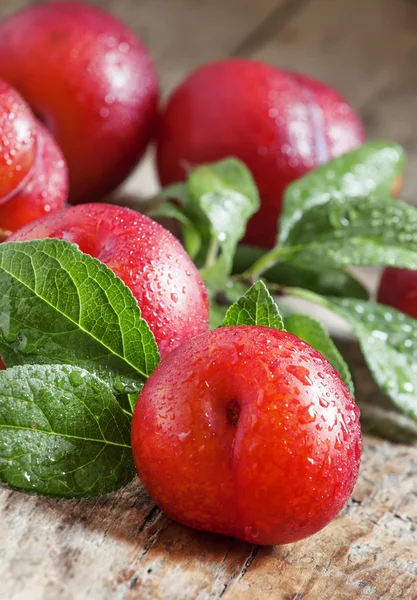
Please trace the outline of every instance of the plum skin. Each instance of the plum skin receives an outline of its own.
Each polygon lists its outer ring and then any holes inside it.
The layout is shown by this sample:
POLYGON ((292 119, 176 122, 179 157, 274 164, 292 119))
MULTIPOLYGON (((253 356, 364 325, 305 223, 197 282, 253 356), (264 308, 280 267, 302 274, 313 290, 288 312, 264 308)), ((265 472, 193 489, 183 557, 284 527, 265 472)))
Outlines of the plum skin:
POLYGON ((24 241, 48 238, 64 239, 78 245, 80 250, 102 261, 129 287, 137 301, 143 315, 155 337, 162 357, 187 339, 208 329, 208 299, 204 284, 196 268, 177 239, 163 227, 149 218, 131 209, 114 205, 96 203, 68 207, 24 227, 9 237, 6 241, 24 241))
POLYGON ((64 206, 68 196, 68 173, 64 158, 56 143, 39 121, 35 117, 27 104, 16 90, 0 79, 0 241, 19 228, 33 220, 37 219, 64 206))
POLYGON ((194 528, 229 535, 257 544, 281 544, 298 541, 319 531, 337 515, 349 498, 358 475, 362 445, 358 408, 340 377, 327 360, 310 346, 292 334, 258 326, 222 327, 202 334, 186 342, 163 360, 146 383, 136 405, 132 425, 132 450, 139 477, 156 504, 171 518, 194 528))
POLYGON ((56 139, 65 156, 70 171, 70 201, 75 202, 88 202, 99 200, 123 182, 144 152, 153 132, 157 116, 158 88, 157 76, 148 52, 133 31, 115 17, 96 7, 80 2, 64 1, 38 4, 25 8, 0 21, 0 76, 17 89, 56 139))
POLYGON ((23 184, 25 179, 32 169, 35 162, 37 150, 37 124, 33 114, 18 92, 0 79, 0 206, 7 201, 9 195, 13 193, 16 187, 23 184))
POLYGON ((278 69, 258 61, 246 59, 226 59, 202 66, 192 73, 173 91, 162 113, 158 138, 157 159, 160 182, 165 185, 185 179, 188 169, 198 164, 212 162, 230 156, 235 156, 243 161, 250 169, 260 191, 261 207, 249 222, 245 242, 267 248, 274 245, 284 192, 288 184, 314 168, 362 144, 365 140, 364 128, 356 112, 337 91, 321 82, 300 74, 278 69))
POLYGON ((0 241, 3 233, 6 237, 8 232, 14 232, 29 223, 52 213, 64 207, 68 197, 68 171, 63 154, 55 141, 44 127, 39 123, 37 127, 37 154, 34 165, 23 182, 15 189, 6 203, 0 205, 0 241))
POLYGON ((377 295, 377 301, 381 303, 392 307, 410 316, 417 320, 417 271, 410 270, 391 267, 386 267, 383 272, 381 278, 377 295))

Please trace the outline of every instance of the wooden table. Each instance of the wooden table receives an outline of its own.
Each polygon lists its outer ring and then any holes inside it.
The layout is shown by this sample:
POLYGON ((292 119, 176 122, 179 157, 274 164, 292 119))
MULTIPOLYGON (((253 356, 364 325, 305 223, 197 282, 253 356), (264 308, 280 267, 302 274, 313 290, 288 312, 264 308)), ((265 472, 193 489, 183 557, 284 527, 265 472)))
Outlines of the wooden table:
MULTIPOLYGON (((154 506, 137 481, 116 494, 84 501, 63 501, 31 496, 0 487, 0 600, 156 599, 294 600, 417 599, 417 445, 395 444, 366 434, 362 468, 353 496, 341 515, 320 534, 297 544, 271 548, 253 546, 227 538, 191 531, 170 521, 154 506)), ((410 154, 404 196, 412 201, 417 199, 417 1, 411 0, 166 0, 102 0, 98 3, 126 20, 137 30, 154 54, 165 94, 191 69, 205 61, 225 56, 251 56, 285 67, 301 70, 337 86, 357 108, 366 123, 369 135, 401 142, 410 154)), ((357 378, 359 399, 366 417, 379 397, 361 361, 356 344, 346 344, 357 378)), ((157 188, 150 156, 124 187, 129 193, 145 195, 157 188)), ((0 16, 29 3, 23 0, 0 0, 0 16)))

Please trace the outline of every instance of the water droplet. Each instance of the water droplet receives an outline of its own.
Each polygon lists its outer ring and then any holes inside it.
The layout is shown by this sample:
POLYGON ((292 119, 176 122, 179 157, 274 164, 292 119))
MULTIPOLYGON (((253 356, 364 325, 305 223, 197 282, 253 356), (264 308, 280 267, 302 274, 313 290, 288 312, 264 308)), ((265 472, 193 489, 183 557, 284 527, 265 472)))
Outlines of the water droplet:
POLYGON ((78 387, 84 383, 84 374, 77 371, 72 371, 69 375, 69 379, 71 383, 74 387, 78 387))
POLYGON ((191 432, 191 430, 190 430, 186 432, 183 432, 177 435, 178 439, 182 442, 188 437, 191 432))
POLYGON ((296 365, 289 365, 286 367, 286 371, 298 379, 303 385, 310 386, 313 384, 309 376, 311 372, 306 368, 302 366, 296 365))

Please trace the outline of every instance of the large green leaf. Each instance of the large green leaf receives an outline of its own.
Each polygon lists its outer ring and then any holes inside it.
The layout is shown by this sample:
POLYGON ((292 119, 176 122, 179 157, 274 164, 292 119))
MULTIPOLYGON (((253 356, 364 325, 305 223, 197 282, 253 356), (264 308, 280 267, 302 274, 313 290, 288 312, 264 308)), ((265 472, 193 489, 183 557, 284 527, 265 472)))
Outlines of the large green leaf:
POLYGON ((88 496, 112 491, 128 483, 135 476, 130 443, 131 416, 123 411, 111 390, 107 385, 86 370, 66 365, 27 365, 5 369, 0 374, 0 479, 14 487, 62 497, 75 497, 88 496))
POLYGON ((341 268, 352 265, 363 266, 381 266, 390 265, 417 270, 417 208, 399 201, 394 202, 381 199, 359 198, 346 203, 336 200, 331 201, 324 205, 318 205, 307 211, 291 230, 284 246, 277 249, 285 261, 305 268, 309 267, 316 268, 319 264, 321 269, 336 267, 341 268))
POLYGON ((116 392, 137 394, 158 363, 159 357, 155 340, 147 324, 141 317, 140 310, 131 292, 111 270, 99 261, 79 251, 74 245, 62 240, 47 239, 39 241, 3 243, 0 247, 0 318, 1 354, 7 366, 23 364, 70 364, 84 368, 108 383, 116 392))
POLYGON ((279 239, 280 243, 286 241, 290 231, 296 222, 302 217, 305 212, 314 206, 336 199, 345 202, 353 198, 362 197, 385 197, 390 196, 396 181, 403 171, 405 160, 405 153, 399 145, 380 141, 371 141, 358 148, 339 157, 317 168, 291 184, 286 190, 284 198, 284 206, 279 225, 280 230, 279 239))

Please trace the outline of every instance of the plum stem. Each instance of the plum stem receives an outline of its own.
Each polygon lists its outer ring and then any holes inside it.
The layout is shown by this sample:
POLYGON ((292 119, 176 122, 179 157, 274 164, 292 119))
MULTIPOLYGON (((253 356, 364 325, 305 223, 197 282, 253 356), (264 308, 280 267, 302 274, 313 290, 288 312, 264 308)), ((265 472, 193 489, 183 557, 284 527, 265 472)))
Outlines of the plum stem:
POLYGON ((205 263, 205 268, 209 268, 213 266, 216 262, 219 250, 219 242, 217 238, 213 237, 210 243, 207 253, 205 263))

